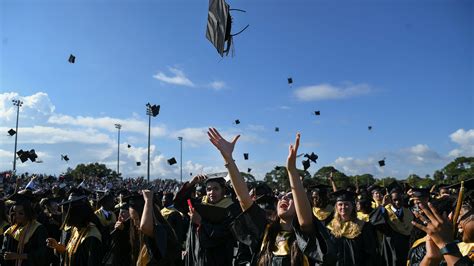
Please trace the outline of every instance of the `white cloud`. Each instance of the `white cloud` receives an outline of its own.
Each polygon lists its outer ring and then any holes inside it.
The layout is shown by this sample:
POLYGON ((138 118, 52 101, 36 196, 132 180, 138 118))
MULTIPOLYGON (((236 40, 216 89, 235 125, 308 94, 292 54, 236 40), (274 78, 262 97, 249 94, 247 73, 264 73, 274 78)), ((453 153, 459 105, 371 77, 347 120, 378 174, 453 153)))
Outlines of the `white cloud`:
POLYGON ((38 92, 32 95, 28 96, 21 96, 17 93, 13 92, 9 92, 0 94, 0 121, 11 122, 15 121, 16 117, 17 107, 11 101, 15 99, 24 102, 20 108, 20 119, 23 123, 25 120, 32 121, 36 121, 43 118, 46 118, 54 112, 55 107, 49 98, 48 94, 42 92, 38 92))
POLYGON ((373 158, 362 159, 358 159, 351 157, 338 157, 334 163, 335 168, 342 171, 347 175, 358 175, 368 173, 375 175, 378 173, 383 173, 383 168, 377 167, 377 161, 373 158))
POLYGON ((176 139, 179 137, 183 137, 183 144, 184 146, 197 147, 201 145, 209 143, 209 139, 207 135, 207 132, 208 128, 206 127, 202 127, 198 128, 186 128, 178 130, 170 134, 170 137, 176 139))
POLYGON ((196 85, 188 78, 187 78, 183 71, 177 68, 174 68, 170 67, 169 70, 173 75, 169 75, 169 76, 162 72, 158 72, 157 74, 153 76, 156 79, 166 83, 181 86, 193 87, 196 85))
POLYGON ((440 154, 433 150, 429 148, 429 146, 425 144, 418 144, 407 149, 403 149, 399 154, 400 155, 400 159, 404 161, 409 162, 416 164, 424 164, 439 163, 445 161, 445 160, 440 154))
POLYGON ((319 84, 321 85, 316 85, 298 88, 295 92, 295 95, 299 100, 304 101, 329 100, 349 98, 350 97, 367 94, 373 90, 366 84, 349 85, 341 86, 337 87, 329 84, 319 84))
MULTIPOLYGON (((59 125, 68 125, 85 127, 90 128, 95 128, 107 130, 110 132, 114 132, 118 130, 113 126, 118 123, 122 125, 121 132, 131 132, 144 134, 148 134, 148 123, 143 120, 139 120, 135 118, 125 119, 120 119, 109 117, 101 117, 97 118, 93 117, 84 117, 80 116, 74 117, 66 115, 53 115, 48 119, 48 123, 59 125)), ((156 136, 160 137, 166 135, 167 131, 166 127, 158 127, 156 126, 151 129, 152 136, 156 136)))
POLYGON ((450 137, 451 141, 452 141, 460 146, 459 148, 454 149, 449 152, 449 156, 453 157, 466 156, 474 156, 474 129, 467 130, 467 131, 463 129, 458 129, 458 130, 451 134, 450 137))
POLYGON ((223 81, 214 81, 209 84, 209 87, 217 91, 224 89, 227 87, 226 83, 223 81))

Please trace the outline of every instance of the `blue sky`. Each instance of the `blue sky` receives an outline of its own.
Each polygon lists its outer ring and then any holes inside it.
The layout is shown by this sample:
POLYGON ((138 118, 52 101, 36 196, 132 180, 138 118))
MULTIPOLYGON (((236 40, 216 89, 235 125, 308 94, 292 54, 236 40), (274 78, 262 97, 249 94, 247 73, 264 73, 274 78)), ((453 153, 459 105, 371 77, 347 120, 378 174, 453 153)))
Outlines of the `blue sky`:
MULTIPOLYGON (((275 166, 284 164, 288 146, 297 131, 302 133, 301 152, 316 152, 321 159, 309 169, 312 174, 321 166, 332 165, 347 174, 371 173, 377 177, 392 176, 404 178, 411 173, 422 175, 431 174, 457 156, 474 156, 474 3, 469 1, 229 1, 230 7, 244 9, 247 13, 234 12, 234 33, 249 23, 249 28, 235 39, 235 56, 221 59, 214 48, 205 37, 208 1, 82 1, 76 0, 64 1, 2 0, 0 6, 0 131, 4 133, 15 126, 15 109, 10 100, 21 99, 25 102, 20 111, 18 149, 37 149, 43 163, 18 163, 18 171, 57 174, 77 164, 98 161, 116 169, 117 131, 113 124, 122 123, 120 171, 126 176, 146 175, 147 118, 144 107, 147 102, 161 105, 161 114, 152 120, 152 178, 179 178, 179 165, 167 166, 166 159, 179 156, 179 135, 184 137, 183 165, 185 178, 191 173, 210 173, 224 170, 222 159, 206 138, 205 129, 210 126, 218 127, 226 136, 243 135, 235 151, 236 161, 243 171, 250 167, 258 179, 275 166), (386 157, 387 167, 379 168, 376 162, 386 157), (76 64, 70 64, 66 61, 71 53, 76 56, 76 64), (60 160, 60 154, 68 154, 71 160, 67 163, 60 160), (243 161, 243 152, 250 152, 250 160, 243 161), (290 87, 286 82, 289 76, 295 81, 290 87), (311 115, 316 110, 321 110, 321 116, 311 115), (233 125, 234 119, 240 119, 241 125, 233 125), (135 165, 136 160, 142 162, 141 168, 135 165)), ((12 169, 14 138, 0 133, 0 170, 12 169)))

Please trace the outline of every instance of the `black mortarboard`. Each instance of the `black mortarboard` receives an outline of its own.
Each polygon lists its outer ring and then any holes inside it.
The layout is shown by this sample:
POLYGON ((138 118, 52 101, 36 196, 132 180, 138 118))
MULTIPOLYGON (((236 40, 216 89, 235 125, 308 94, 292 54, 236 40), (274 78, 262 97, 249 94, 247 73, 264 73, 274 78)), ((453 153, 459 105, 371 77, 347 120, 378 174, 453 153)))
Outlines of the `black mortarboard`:
POLYGON ((81 189, 75 188, 71 188, 73 189, 69 190, 69 195, 67 200, 60 203, 59 202, 60 207, 61 205, 76 204, 88 204, 87 201, 87 197, 88 196, 84 195, 84 191, 81 189))
POLYGON ((247 172, 250 173, 252 169, 250 168, 249 167, 247 172))
POLYGON ((394 181, 388 185, 387 188, 388 192, 391 193, 397 192, 402 193, 403 191, 403 187, 396 181, 394 181))
POLYGON ((430 193, 430 188, 414 188, 412 189, 413 193, 412 196, 415 197, 429 197, 430 193))
POLYGON ((29 161, 35 162, 37 157, 38 157, 33 148, 32 150, 28 151, 19 150, 17 153, 22 163, 23 163, 29 159, 31 160, 29 161))
POLYGON ((135 209, 139 209, 143 207, 144 205, 144 200, 143 195, 137 192, 134 192, 122 198, 123 201, 129 204, 129 206, 135 209))
POLYGON ((371 194, 376 191, 381 192, 383 188, 381 186, 377 185, 374 184, 374 185, 368 187, 367 191, 371 193, 371 194))
POLYGON ((275 127, 275 132, 279 132, 279 127, 275 127))
POLYGON ((126 146, 129 148, 131 148, 131 145, 129 144, 126 146))
POLYGON ((12 129, 11 128, 8 132, 9 135, 12 136, 16 134, 16 131, 12 129))
POLYGON ((141 166, 141 162, 136 162, 137 167, 138 166, 141 166))
POLYGON ((61 155, 61 160, 63 160, 67 162, 69 161, 68 155, 61 155))
POLYGON ((331 193, 331 194, 335 199, 337 201, 355 201, 356 193, 344 189, 331 193))
POLYGON ((169 165, 173 165, 177 163, 176 159, 173 157, 167 160, 167 161, 169 165))
POLYGON ((106 201, 114 198, 114 196, 112 194, 108 193, 103 193, 103 195, 99 197, 97 203, 100 205, 104 203, 102 202, 106 202, 106 201))
POLYGON ((357 201, 362 203, 367 202, 373 202, 373 199, 366 193, 360 193, 357 197, 357 201))
POLYGON ((244 153, 243 155, 245 160, 248 160, 249 156, 249 154, 248 153, 244 153))
POLYGON ((236 124, 240 124, 240 120, 238 119, 233 122, 236 124))
POLYGON ((303 160, 302 162, 304 170, 306 171, 310 166, 310 161, 308 158, 307 160, 303 160))
POLYGON ((372 130, 372 126, 368 126, 368 130, 372 130))
POLYGON ((385 166, 385 159, 378 161, 379 166, 381 167, 385 166))
POLYGON ((11 201, 14 204, 30 203, 33 202, 35 200, 35 196, 33 194, 31 190, 29 190, 25 189, 17 192, 7 198, 7 200, 11 201))
POLYGON ((74 55, 70 54, 68 61, 70 63, 75 63, 75 61, 76 57, 74 55))
POLYGON ((320 114, 320 111, 316 111, 313 113, 317 116, 321 115, 320 114))
MULTIPOLYGON (((472 179, 464 180, 464 186, 465 190, 474 190, 474 178, 470 178, 472 179)), ((446 187, 448 188, 452 188, 459 189, 461 185, 461 183, 459 183, 446 187)))
MULTIPOLYGON (((234 35, 237 35, 244 31, 248 26, 248 25, 243 29, 239 32, 235 34, 231 34, 231 29, 232 19, 230 13, 230 8, 228 4, 223 0, 209 0, 208 20, 207 24, 206 37, 213 45, 217 49, 218 53, 223 56, 225 52, 227 56, 233 42, 232 40, 234 35), (224 46, 227 41, 227 47, 224 46)), ((232 9, 238 11, 245 12, 245 11, 237 9, 232 9)))
POLYGON ((317 155, 313 152, 310 154, 306 154, 303 156, 309 159, 309 160, 315 163, 316 163, 317 158, 318 160, 318 155, 317 155))
POLYGON ((311 186, 308 188, 312 191, 316 191, 325 194, 323 193, 327 193, 331 187, 327 185, 323 184, 318 184, 316 185, 311 186))
POLYGON ((293 80, 290 76, 288 79, 288 84, 292 84, 293 82, 293 80))

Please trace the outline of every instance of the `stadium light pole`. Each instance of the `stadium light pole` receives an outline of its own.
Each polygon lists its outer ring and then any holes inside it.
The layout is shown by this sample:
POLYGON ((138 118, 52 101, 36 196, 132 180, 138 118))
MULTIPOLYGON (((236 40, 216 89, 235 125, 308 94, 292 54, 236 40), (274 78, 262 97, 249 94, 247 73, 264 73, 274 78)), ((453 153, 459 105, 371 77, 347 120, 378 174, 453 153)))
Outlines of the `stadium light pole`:
POLYGON ((178 137, 178 139, 180 142, 180 181, 182 184, 182 177, 183 179, 182 172, 183 168, 182 167, 182 151, 183 137, 179 136, 181 137, 178 137))
POLYGON ((16 125, 15 141, 14 148, 13 168, 13 173, 16 173, 16 160, 17 144, 18 130, 19 112, 20 106, 22 106, 23 102, 19 100, 13 99, 12 101, 14 106, 18 107, 17 108, 16 125))
POLYGON ((122 125, 117 123, 116 125, 115 123, 115 128, 118 129, 118 139, 117 156, 117 175, 120 176, 119 166, 120 158, 119 160, 120 156, 120 132, 122 125))
POLYGON ((147 181, 149 184, 150 180, 150 146, 151 126, 151 118, 152 116, 155 117, 159 114, 160 106, 161 105, 152 105, 149 103, 147 103, 146 106, 147 107, 146 112, 149 118, 148 131, 148 151, 147 170, 147 181))

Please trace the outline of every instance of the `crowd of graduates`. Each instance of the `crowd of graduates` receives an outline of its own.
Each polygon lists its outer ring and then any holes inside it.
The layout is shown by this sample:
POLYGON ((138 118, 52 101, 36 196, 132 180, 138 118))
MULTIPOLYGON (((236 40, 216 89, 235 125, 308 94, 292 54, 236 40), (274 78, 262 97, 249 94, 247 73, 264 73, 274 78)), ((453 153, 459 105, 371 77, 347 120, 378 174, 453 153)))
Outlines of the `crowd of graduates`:
POLYGON ((4 198, 0 202, 0 238, 2 245, 0 265, 12 266, 39 265, 89 265, 208 265, 212 266, 241 265, 472 265, 474 260, 474 243, 473 178, 464 182, 464 193, 459 185, 430 188, 414 188, 395 182, 384 187, 377 186, 338 188, 329 175, 330 186, 319 184, 305 186, 296 167, 296 162, 300 139, 299 133, 289 149, 286 164, 290 185, 290 191, 273 191, 263 182, 246 183, 233 158, 233 151, 239 136, 230 141, 223 138, 216 129, 210 128, 208 132, 209 140, 220 153, 228 172, 227 178, 196 175, 183 184, 174 181, 158 181, 148 183, 142 179, 130 179, 111 182, 95 180, 81 182, 42 177, 24 178, 6 177, 3 181, 4 198))

